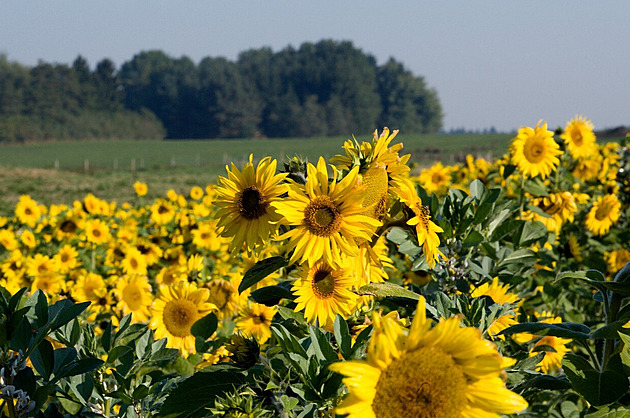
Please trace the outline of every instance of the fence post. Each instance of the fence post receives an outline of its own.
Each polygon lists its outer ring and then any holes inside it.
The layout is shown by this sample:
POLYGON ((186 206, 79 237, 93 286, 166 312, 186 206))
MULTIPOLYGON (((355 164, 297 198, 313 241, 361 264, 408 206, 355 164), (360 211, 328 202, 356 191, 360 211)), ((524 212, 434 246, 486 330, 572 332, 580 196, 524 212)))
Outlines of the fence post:
POLYGON ((89 159, 85 158, 87 159, 84 159, 84 171, 89 171, 89 159))
POLYGON ((59 170, 59 160, 57 159, 55 159, 54 165, 54 169, 57 170, 59 170))
POLYGON ((134 172, 136 171, 136 162, 135 158, 132 158, 130 162, 130 169, 133 173, 134 172))

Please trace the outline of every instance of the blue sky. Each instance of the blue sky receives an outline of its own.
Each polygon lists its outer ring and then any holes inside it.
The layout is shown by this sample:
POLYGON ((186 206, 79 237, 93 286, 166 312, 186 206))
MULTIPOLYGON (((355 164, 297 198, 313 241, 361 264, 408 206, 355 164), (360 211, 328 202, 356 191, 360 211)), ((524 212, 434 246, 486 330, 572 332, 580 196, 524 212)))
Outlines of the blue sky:
POLYGON ((437 90, 445 113, 444 128, 484 129, 493 126, 500 130, 512 130, 524 125, 533 126, 541 119, 547 120, 551 129, 562 126, 577 113, 590 118, 597 129, 630 124, 630 2, 626 0, 541 0, 519 1, 502 0, 384 1, 233 1, 191 0, 187 1, 59 0, 55 1, 5 0, 0 5, 0 53, 6 53, 11 60, 34 66, 39 59, 49 62, 70 63, 81 53, 92 65, 104 58, 111 58, 118 66, 142 50, 159 49, 174 57, 185 55, 197 62, 205 56, 223 56, 234 60, 242 50, 267 46, 276 51, 288 46, 325 39, 350 40, 355 46, 376 57, 380 64, 392 56, 437 90))

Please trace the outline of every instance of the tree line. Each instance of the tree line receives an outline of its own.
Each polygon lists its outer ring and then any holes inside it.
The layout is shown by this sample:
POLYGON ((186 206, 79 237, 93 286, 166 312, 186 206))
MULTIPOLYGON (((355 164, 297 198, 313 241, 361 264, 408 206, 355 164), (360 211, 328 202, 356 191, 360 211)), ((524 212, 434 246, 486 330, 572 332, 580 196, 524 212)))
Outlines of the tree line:
POLYGON ((117 68, 111 60, 103 59, 92 69, 81 55, 70 65, 39 62, 34 68, 12 62, 0 54, 0 141, 15 141, 80 138, 199 138, 288 137, 365 134, 384 126, 410 133, 432 133, 442 128, 442 109, 436 91, 426 85, 424 78, 413 74, 393 58, 379 66, 375 58, 355 47, 348 41, 323 40, 316 43, 304 43, 299 48, 287 47, 277 53, 268 48, 252 49, 242 52, 234 62, 220 57, 206 57, 196 64, 188 57, 174 58, 159 50, 143 51, 117 68))

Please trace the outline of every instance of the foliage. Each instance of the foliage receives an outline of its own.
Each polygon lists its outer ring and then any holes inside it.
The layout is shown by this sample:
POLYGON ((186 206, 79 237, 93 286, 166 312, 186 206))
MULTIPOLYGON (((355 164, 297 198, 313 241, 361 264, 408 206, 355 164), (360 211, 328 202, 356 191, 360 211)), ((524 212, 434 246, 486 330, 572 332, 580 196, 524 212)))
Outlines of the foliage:
POLYGON ((323 160, 317 167, 293 159, 284 166, 296 181, 289 186, 280 176, 276 187, 287 187, 283 196, 265 195, 271 176, 256 180, 253 162, 229 173, 240 190, 224 191, 227 182, 191 189, 188 197, 173 191, 153 199, 143 195, 119 205, 89 195, 73 204, 44 206, 24 195, 10 216, 0 218, 0 353, 3 412, 10 416, 57 416, 65 414, 88 416, 272 416, 311 417, 332 415, 355 390, 337 370, 344 363, 363 365, 367 354, 387 365, 397 355, 410 365, 416 361, 389 338, 421 339, 425 335, 441 335, 442 340, 422 343, 433 350, 455 333, 465 340, 451 343, 465 354, 478 341, 502 359, 500 386, 528 404, 524 416, 621 416, 628 413, 630 368, 628 282, 630 278, 630 208, 622 198, 617 217, 614 205, 595 207, 602 195, 628 196, 630 188, 625 172, 628 162, 627 143, 595 146, 589 155, 600 164, 588 173, 558 140, 562 154, 548 179, 523 176, 509 155, 494 161, 467 159, 466 164, 425 169, 432 175, 409 176, 401 148, 387 131, 362 144, 346 142, 343 154, 334 158, 332 173, 323 160), (299 190, 322 207, 329 208, 324 190, 340 191, 353 175, 361 179, 351 189, 363 187, 364 202, 374 194, 381 210, 367 204, 357 218, 343 220, 362 234, 370 230, 371 239, 348 241, 328 268, 291 255, 301 247, 290 240, 291 232, 312 224, 321 235, 334 230, 334 210, 309 218, 308 205, 300 225, 291 222, 299 190), (242 250, 230 255, 226 228, 216 228, 220 219, 236 219, 232 232, 249 225, 244 239, 255 243, 252 254, 242 250), (334 295, 336 304, 299 309, 306 282, 313 306, 341 281, 355 280, 348 289, 353 297, 334 295), (247 223, 267 209, 282 215, 273 237, 247 223), (436 329, 455 322, 457 332, 440 334, 436 329), (336 264, 360 260, 341 274, 336 264), (370 228, 369 215, 380 222, 378 227, 370 228))

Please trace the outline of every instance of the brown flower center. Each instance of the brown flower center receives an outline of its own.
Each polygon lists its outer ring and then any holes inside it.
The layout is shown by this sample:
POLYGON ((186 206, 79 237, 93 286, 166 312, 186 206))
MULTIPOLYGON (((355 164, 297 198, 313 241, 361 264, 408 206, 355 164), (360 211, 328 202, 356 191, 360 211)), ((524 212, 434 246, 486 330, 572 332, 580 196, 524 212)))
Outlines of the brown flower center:
POLYGON ((462 369, 455 362, 451 356, 436 348, 426 347, 407 353, 396 359, 383 371, 376 386, 376 394, 371 405, 376 417, 396 417, 400 418, 411 417, 459 417, 463 406, 467 403, 466 394, 467 381, 462 369))
POLYGON ((176 337, 180 337, 182 338, 191 335, 190 330, 192 326, 199 317, 196 305, 191 301, 184 299, 178 299, 169 302, 165 305, 163 313, 163 321, 167 331, 176 337))
POLYGON ((250 220, 256 219, 266 214, 267 208, 269 204, 265 199, 260 190, 255 186, 251 186, 244 189, 239 196, 237 204, 239 212, 245 219, 250 220))
POLYGON ((330 270, 320 268, 314 273, 312 281, 312 288, 314 292, 319 298, 324 299, 331 297, 333 295, 335 288, 335 279, 330 270))
POLYGON ((338 231, 341 225, 341 215, 337 207, 328 196, 316 196, 306 207, 304 213, 304 219, 303 221, 309 231, 316 236, 328 237, 338 231))

